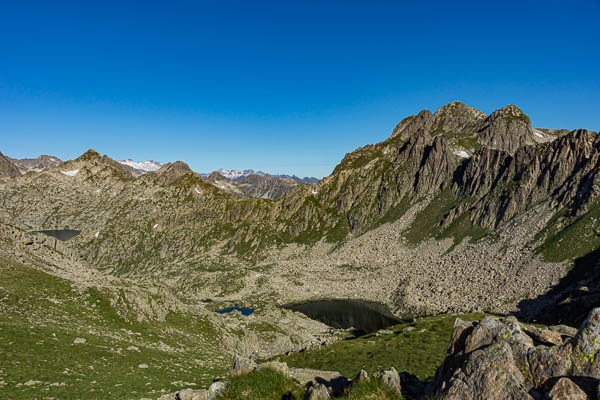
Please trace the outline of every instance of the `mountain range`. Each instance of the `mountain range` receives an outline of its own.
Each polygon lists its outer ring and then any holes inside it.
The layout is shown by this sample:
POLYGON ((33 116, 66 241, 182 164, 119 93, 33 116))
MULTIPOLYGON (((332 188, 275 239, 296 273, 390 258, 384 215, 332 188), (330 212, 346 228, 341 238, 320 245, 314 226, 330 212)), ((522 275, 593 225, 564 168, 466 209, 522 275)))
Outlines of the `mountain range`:
MULTIPOLYGON (((328 298, 357 298, 386 304, 396 316, 480 312, 516 315, 524 320, 548 323, 580 324, 600 296, 600 198, 600 137, 593 131, 533 128, 529 117, 513 104, 487 114, 457 101, 433 111, 424 110, 399 122, 386 140, 348 152, 330 175, 315 183, 303 184, 294 179, 252 173, 231 179, 216 171, 203 177, 182 161, 167 163, 154 170, 136 174, 132 167, 90 150, 73 160, 22 175, 15 161, 0 155, 0 219, 5 237, 0 243, 0 255, 15 262, 28 262, 49 273, 88 287, 100 287, 119 318, 168 321, 168 316, 184 312, 202 316, 211 333, 219 337, 217 348, 249 355, 259 352, 264 358, 330 339, 326 329, 278 305, 328 298), (252 321, 217 317, 208 311, 234 305, 244 305, 260 310, 252 321), (55 247, 35 233, 40 230, 67 228, 82 231, 78 236, 55 247), (234 334, 243 331, 247 338, 234 334)), ((183 322, 175 331, 188 333, 183 322)))
MULTIPOLYGON (((232 180, 237 180, 245 178, 253 175, 262 177, 269 174, 261 171, 255 171, 251 169, 241 170, 227 170, 221 168, 215 171, 225 178, 232 180)), ((294 175, 279 174, 271 175, 271 176, 276 178, 291 179, 300 183, 317 183, 320 179, 313 177, 308 177, 300 178, 294 175)), ((201 177, 206 177, 210 176, 210 173, 201 173, 201 177)))
MULTIPOLYGON (((256 172, 250 169, 246 170, 230 170, 220 169, 210 174, 200 174, 201 177, 206 178, 212 183, 234 195, 241 197, 252 197, 278 199, 285 193, 291 190, 300 184, 310 184, 318 182, 318 178, 299 178, 294 175, 270 175, 260 171, 256 172)), ((41 155, 34 159, 16 159, 3 156, 0 152, 0 176, 9 177, 17 177, 28 172, 40 172, 47 169, 59 167, 64 162, 55 156, 41 155)), ((157 171, 166 164, 155 161, 135 161, 131 159, 116 161, 130 174, 135 177, 151 172, 157 171)))

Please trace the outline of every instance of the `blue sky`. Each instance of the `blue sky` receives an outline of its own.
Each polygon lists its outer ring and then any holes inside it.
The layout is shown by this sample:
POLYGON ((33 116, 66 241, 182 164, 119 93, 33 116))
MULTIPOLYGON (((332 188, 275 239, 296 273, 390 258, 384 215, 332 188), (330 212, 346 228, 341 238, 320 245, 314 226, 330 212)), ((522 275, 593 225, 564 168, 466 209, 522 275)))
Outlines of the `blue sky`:
POLYGON ((44 152, 70 160, 91 147, 114 158, 152 159, 162 161, 183 160, 200 173, 222 168, 251 168, 268 172, 315 176, 327 176, 347 151, 385 139, 400 119, 426 108, 433 110, 453 100, 460 100, 488 113, 507 104, 518 104, 531 118, 536 127, 600 129, 600 0, 562 1, 308 1, 257 1, 33 2, 25 1, 0 2, 0 151, 14 157, 36 156, 44 152))

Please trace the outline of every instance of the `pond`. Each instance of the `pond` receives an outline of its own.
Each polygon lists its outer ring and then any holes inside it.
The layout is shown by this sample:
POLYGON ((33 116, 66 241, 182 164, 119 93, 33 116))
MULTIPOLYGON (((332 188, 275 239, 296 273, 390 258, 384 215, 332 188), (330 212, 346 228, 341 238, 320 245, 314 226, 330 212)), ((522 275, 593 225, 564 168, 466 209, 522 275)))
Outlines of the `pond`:
POLYGON ((287 305, 285 308, 303 313, 310 318, 317 320, 335 328, 344 329, 354 328, 356 334, 363 334, 373 332, 403 322, 391 314, 385 305, 379 303, 361 300, 350 300, 331 300, 315 301, 304 303, 287 305))
POLYGON ((229 313, 235 311, 239 311, 243 316, 247 316, 252 314, 254 313, 254 309, 243 307, 229 307, 219 310, 215 311, 220 314, 224 314, 229 313))
POLYGON ((81 230, 65 229, 56 229, 52 230, 39 230, 35 232, 44 234, 55 238, 61 241, 66 241, 71 239, 75 237, 81 233, 81 230))

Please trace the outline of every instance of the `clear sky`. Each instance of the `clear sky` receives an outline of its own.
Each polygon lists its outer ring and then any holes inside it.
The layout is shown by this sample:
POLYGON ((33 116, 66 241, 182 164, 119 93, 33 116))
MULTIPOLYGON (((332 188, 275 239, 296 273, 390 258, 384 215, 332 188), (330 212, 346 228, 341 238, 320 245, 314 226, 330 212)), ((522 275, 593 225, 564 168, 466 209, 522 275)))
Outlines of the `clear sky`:
POLYGON ((385 139, 402 118, 458 99, 488 113, 507 104, 517 104, 530 116, 535 127, 600 129, 600 0, 488 1, 237 1, 39 1, 0 1, 0 151, 14 157, 30 157, 45 153, 72 160, 90 147, 117 159, 185 161, 197 172, 211 171, 221 167, 322 177, 329 174, 347 151, 385 139))

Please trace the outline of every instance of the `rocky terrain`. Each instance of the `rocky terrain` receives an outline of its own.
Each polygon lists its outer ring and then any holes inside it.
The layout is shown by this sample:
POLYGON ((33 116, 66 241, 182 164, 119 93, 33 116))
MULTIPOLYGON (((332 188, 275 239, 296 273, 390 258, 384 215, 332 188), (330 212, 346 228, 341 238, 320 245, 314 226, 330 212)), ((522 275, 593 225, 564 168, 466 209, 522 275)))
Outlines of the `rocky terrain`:
POLYGON ((235 179, 229 179, 217 172, 214 172, 205 178, 206 181, 216 186, 223 191, 239 198, 260 198, 278 200, 285 194, 291 191, 301 185, 298 181, 291 178, 282 178, 273 176, 266 174, 262 175, 252 174, 235 179))
POLYGON ((446 357, 430 386, 430 390, 445 399, 594 399, 598 398, 600 367, 598 360, 600 329, 600 309, 594 308, 578 330, 564 325, 542 328, 520 323, 513 317, 502 319, 487 317, 477 323, 466 323, 457 318, 446 357))
MULTIPOLYGON (((542 326, 522 323, 513 317, 502 318, 490 316, 474 322, 466 322, 457 317, 450 338, 447 352, 432 381, 426 386, 409 372, 399 372, 393 366, 370 375, 364 370, 360 370, 352 377, 348 378, 336 371, 289 367, 286 362, 270 361, 258 364, 251 360, 235 355, 228 380, 213 383, 209 389, 193 390, 188 389, 162 396, 159 400, 175 400, 183 398, 202 400, 226 398, 233 392, 239 394, 252 392, 261 381, 260 371, 272 370, 288 379, 304 393, 303 399, 322 400, 333 398, 368 398, 389 399, 412 398, 469 399, 519 399, 582 400, 599 398, 600 364, 597 357, 600 350, 600 308, 594 308, 578 329, 564 325, 542 326), (237 379, 241 375, 247 375, 252 378, 245 381, 240 389, 237 379), (361 392, 366 383, 371 383, 365 396, 356 396, 354 392, 361 392)), ((267 398, 278 398, 276 394, 267 398)), ((381 331, 385 335, 393 333, 381 331)))
MULTIPOLYGON (((71 161, 39 168, 33 164, 24 176, 13 160, 0 155, 0 218, 3 240, 1 250, 11 271, 35 271, 63 280, 76 288, 100 288, 113 314, 127 323, 169 322, 176 315, 196 316, 216 336, 224 359, 210 359, 210 368, 222 369, 233 352, 260 359, 333 341, 340 335, 322 324, 281 308, 284 304, 324 298, 356 298, 383 302, 398 316, 464 312, 513 313, 522 319, 552 325, 560 323, 578 325, 596 304, 600 283, 596 258, 600 245, 600 181, 600 136, 587 130, 534 129, 528 116, 512 104, 489 115, 455 101, 433 112, 426 110, 402 120, 385 141, 349 152, 329 176, 314 184, 300 184, 296 179, 254 175, 234 180, 215 173, 203 178, 181 160, 144 173, 92 150, 71 161), (32 231, 70 228, 82 233, 67 242, 57 242, 32 231), (243 305, 259 310, 249 318, 234 314, 218 316, 212 311, 231 305, 243 305)), ((0 306, 10 309, 9 327, 27 312, 14 293, 14 286, 0 285, 6 292, 0 306)), ((208 336, 194 351, 205 351, 215 336, 208 336)), ((190 327, 172 326, 186 338, 190 327)), ((12 388, 22 381, 4 379, 12 388)), ((40 316, 43 326, 50 322, 40 316)))
POLYGON ((9 158, 10 161, 19 168, 20 173, 24 174, 31 171, 34 172, 39 172, 49 168, 53 168, 57 167, 62 164, 63 161, 56 157, 47 155, 41 155, 34 159, 15 159, 9 158))
POLYGON ((259 298, 276 296, 281 302, 318 297, 355 296, 382 301, 399 312, 422 312, 467 311, 476 308, 497 312, 517 311, 523 300, 542 296, 565 275, 572 263, 600 246, 597 234, 599 138, 594 133, 582 130, 567 133, 547 131, 545 141, 539 142, 528 117, 512 105, 488 115, 455 101, 433 113, 425 111, 401 121, 387 141, 361 148, 347 155, 331 174, 314 186, 300 185, 277 200, 246 198, 239 181, 226 180, 216 174, 204 179, 179 161, 134 179, 121 164, 91 151, 56 168, 2 183, 0 187, 1 219, 25 229, 68 227, 84 230, 72 243, 82 259, 99 270, 138 280, 160 280, 191 295, 243 302, 254 292, 259 298), (240 284, 223 286, 231 280, 240 284))
POLYGON ((4 177, 5 178, 12 178, 17 177, 21 175, 21 173, 16 165, 12 162, 10 158, 7 157, 0 153, 0 178, 4 177))

